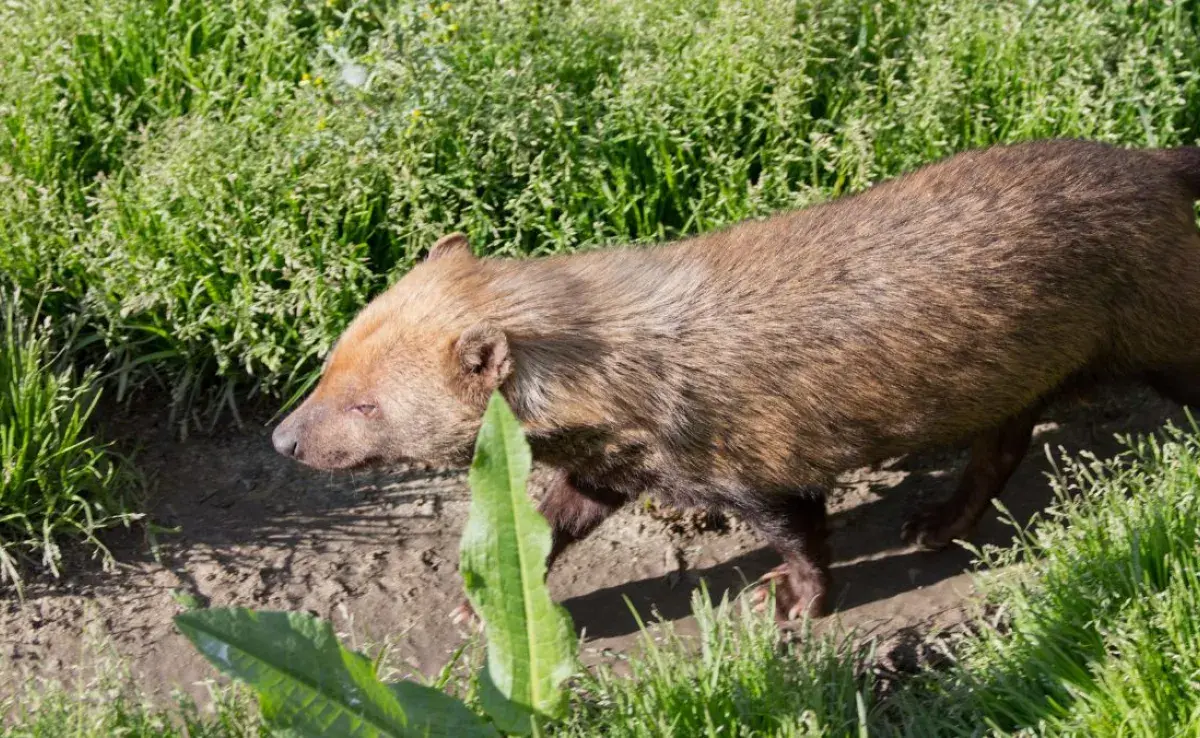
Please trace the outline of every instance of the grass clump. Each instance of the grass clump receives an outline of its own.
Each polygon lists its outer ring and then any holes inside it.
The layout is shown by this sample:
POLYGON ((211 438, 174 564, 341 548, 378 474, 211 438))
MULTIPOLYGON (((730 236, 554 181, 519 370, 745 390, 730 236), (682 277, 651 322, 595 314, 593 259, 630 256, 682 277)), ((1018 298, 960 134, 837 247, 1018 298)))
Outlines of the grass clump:
POLYGON ((200 709, 193 700, 179 695, 173 707, 163 707, 128 693, 128 679, 93 684, 81 689, 67 688, 56 682, 38 682, 21 696, 21 703, 14 705, 9 727, 0 730, 2 738, 108 738, 115 735, 124 738, 255 738, 271 734, 260 727, 257 707, 251 700, 224 687, 213 687, 214 703, 206 710, 200 709))
POLYGON ((0 738, 205 738, 257 738, 271 734, 261 726, 257 705, 247 691, 228 685, 208 684, 211 702, 206 708, 200 708, 194 699, 176 692, 170 705, 155 704, 132 688, 133 680, 127 669, 111 654, 97 651, 94 672, 90 677, 72 685, 37 678, 26 682, 7 700, 0 700, 0 713, 8 716, 0 725, 0 738))
POLYGON ((609 667, 586 673, 578 686, 582 699, 566 722, 553 735, 584 738, 601 734, 612 738, 731 737, 774 736, 780 738, 863 735, 868 728, 868 711, 871 706, 871 682, 866 669, 871 651, 827 635, 818 636, 806 628, 797 638, 781 644, 777 625, 769 614, 754 613, 745 602, 711 604, 703 586, 693 597, 693 608, 700 634, 695 638, 683 638, 667 623, 652 633, 644 630, 638 654, 624 660, 629 675, 619 676, 609 667))
POLYGON ((100 395, 95 373, 78 374, 72 368, 58 366, 60 357, 51 350, 49 332, 33 318, 23 318, 14 298, 0 304, 0 506, 0 582, 21 586, 21 561, 34 561, 57 576, 62 559, 59 542, 66 538, 82 540, 107 559, 108 553, 95 534, 103 528, 135 518, 125 510, 132 476, 116 455, 89 433, 89 422, 100 395))
POLYGON ((1137 440, 1123 455, 1104 461, 1086 456, 1067 460, 1055 484, 1060 498, 1052 511, 1011 549, 984 551, 984 561, 991 567, 1011 566, 989 581, 986 600, 1001 614, 1001 628, 985 627, 957 647, 957 664, 945 675, 912 690, 904 701, 912 735, 967 735, 986 727, 1003 734, 1025 731, 1047 736, 1131 736, 1200 735, 1200 531, 1200 433, 1170 427, 1160 436, 1137 440))

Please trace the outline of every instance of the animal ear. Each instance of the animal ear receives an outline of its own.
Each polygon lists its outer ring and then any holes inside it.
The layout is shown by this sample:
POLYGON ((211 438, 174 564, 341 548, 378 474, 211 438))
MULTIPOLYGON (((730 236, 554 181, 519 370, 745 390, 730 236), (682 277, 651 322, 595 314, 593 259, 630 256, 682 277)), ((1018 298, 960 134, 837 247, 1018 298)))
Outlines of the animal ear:
POLYGON ((489 394, 500 386, 512 372, 512 360, 508 340, 504 332, 495 326, 487 323, 478 323, 462 333, 455 343, 454 349, 461 380, 474 390, 489 394))
POLYGON ((438 239, 430 249, 425 261, 433 261, 454 254, 462 254, 468 256, 472 256, 469 243, 466 235, 460 232, 453 232, 438 239))

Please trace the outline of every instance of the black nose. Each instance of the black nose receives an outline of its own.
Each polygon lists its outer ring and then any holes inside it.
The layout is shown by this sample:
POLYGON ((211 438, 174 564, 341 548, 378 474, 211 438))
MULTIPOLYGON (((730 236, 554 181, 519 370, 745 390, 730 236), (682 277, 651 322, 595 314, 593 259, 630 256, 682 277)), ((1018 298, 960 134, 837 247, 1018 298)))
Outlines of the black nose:
POLYGON ((299 437, 294 425, 285 422, 277 427, 272 434, 272 442, 274 447, 277 452, 285 456, 299 458, 299 437))

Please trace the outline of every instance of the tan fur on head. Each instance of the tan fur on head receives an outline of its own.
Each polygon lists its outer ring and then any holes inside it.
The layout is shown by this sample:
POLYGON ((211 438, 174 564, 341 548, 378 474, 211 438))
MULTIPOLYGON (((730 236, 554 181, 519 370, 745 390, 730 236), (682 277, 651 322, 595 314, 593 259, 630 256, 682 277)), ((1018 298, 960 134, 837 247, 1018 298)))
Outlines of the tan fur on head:
POLYGON ((453 232, 442 237, 432 246, 425 261, 432 261, 452 255, 472 256, 466 235, 460 232, 453 232))
POLYGON ((465 330, 455 342, 454 349, 457 366, 451 373, 461 395, 469 402, 478 407, 484 407, 493 391, 502 385, 512 372, 512 360, 506 335, 498 327, 486 322, 480 322, 465 330))
POLYGON ((304 463, 321 468, 351 468, 379 462, 418 461, 461 464, 467 459, 487 398, 508 376, 513 366, 504 332, 474 316, 479 313, 471 299, 456 299, 452 286, 469 287, 476 263, 462 234, 451 234, 435 244, 428 259, 359 314, 334 346, 316 390, 281 425, 276 433, 292 442, 293 455, 304 463))

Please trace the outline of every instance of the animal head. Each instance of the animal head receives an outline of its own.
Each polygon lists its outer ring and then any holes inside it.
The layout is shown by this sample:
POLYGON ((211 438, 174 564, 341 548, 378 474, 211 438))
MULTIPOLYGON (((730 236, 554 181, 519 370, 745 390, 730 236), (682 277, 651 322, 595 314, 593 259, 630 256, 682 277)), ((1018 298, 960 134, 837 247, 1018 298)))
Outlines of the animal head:
POLYGON ((508 378, 513 368, 512 352, 505 331, 482 316, 487 284, 464 236, 456 232, 439 239, 426 259, 358 314, 330 352, 317 388, 274 431, 272 441, 277 451, 318 469, 342 469, 409 461, 442 464, 460 464, 468 461, 488 398, 508 378))

